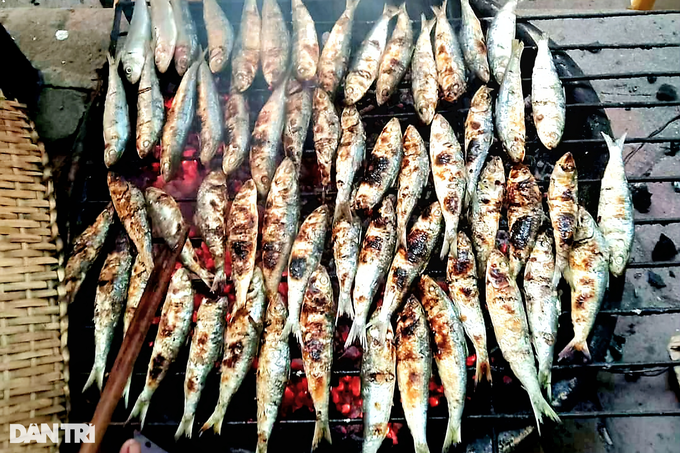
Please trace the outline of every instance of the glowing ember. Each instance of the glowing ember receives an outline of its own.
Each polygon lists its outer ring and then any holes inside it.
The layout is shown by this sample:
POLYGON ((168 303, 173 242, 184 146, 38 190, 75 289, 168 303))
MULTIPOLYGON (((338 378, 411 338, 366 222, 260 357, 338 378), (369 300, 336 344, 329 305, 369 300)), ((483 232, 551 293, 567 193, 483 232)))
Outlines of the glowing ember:
POLYGON ((476 362, 476 354, 472 354, 466 358, 466 365, 469 367, 473 366, 476 362))
POLYGON ((399 430, 403 427, 403 424, 399 423, 389 423, 388 426, 387 438, 392 440, 394 446, 398 444, 398 434, 399 430))
POLYGON ((442 385, 435 380, 435 377, 432 377, 429 384, 429 397, 428 402, 431 407, 436 407, 440 404, 441 400, 444 396, 444 389, 442 385))
POLYGON ((308 387, 307 378, 292 377, 285 390, 282 405, 282 414, 284 417, 301 409, 306 407, 310 412, 314 412, 313 402, 308 391, 308 387))
POLYGON ((361 397, 361 380, 359 376, 342 376, 337 386, 331 388, 331 398, 337 409, 344 416, 350 418, 359 418, 363 416, 362 407, 363 401, 361 397))

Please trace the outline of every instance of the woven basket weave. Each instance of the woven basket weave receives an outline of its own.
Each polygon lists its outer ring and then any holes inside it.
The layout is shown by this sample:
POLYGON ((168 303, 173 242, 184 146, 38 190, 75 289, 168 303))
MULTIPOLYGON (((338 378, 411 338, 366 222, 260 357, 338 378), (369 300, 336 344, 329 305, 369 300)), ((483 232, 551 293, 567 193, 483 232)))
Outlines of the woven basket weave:
POLYGON ((62 244, 58 235, 55 198, 48 157, 32 123, 27 116, 24 105, 4 99, 0 91, 0 395, 0 451, 4 453, 34 451, 57 451, 57 445, 49 444, 9 444, 9 426, 12 422, 27 426, 32 423, 59 423, 65 416, 68 397, 67 305, 63 297, 64 291, 60 283, 64 278, 62 244))

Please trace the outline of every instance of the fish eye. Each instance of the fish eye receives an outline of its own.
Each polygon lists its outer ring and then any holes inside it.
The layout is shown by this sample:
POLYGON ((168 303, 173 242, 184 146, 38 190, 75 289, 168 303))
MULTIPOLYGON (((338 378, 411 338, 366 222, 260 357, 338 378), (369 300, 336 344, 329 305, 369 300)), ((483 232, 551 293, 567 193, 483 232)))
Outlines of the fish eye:
POLYGON ((151 143, 150 142, 149 140, 145 140, 143 143, 143 147, 145 148, 149 147, 151 143))
POLYGON ((125 73, 127 74, 131 74, 132 72, 132 67, 128 66, 127 65, 124 69, 125 73))
POLYGON ((620 255, 615 257, 615 264, 620 265, 622 265, 624 263, 624 259, 623 256, 620 255))

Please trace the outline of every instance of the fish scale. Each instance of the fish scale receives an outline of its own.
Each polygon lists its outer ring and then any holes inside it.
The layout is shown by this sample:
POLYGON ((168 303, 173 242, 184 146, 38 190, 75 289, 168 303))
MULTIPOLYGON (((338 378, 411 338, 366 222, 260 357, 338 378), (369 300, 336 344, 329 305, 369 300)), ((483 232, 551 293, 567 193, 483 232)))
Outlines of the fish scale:
POLYGON ((424 142, 414 125, 408 125, 403 138, 403 151, 404 155, 398 181, 397 204, 397 236, 399 245, 407 247, 407 226, 414 208, 420 198, 424 188, 428 181, 430 172, 429 156, 424 142))
POLYGON ((197 89, 197 113, 201 123, 200 134, 200 150, 199 154, 201 163, 205 168, 209 168, 211 162, 222 142, 223 138, 223 116, 219 96, 214 79, 207 63, 202 61, 198 70, 197 89))
POLYGON ((150 51, 151 33, 151 21, 146 1, 135 2, 129 28, 121 54, 121 61, 123 65, 124 72, 129 83, 134 84, 138 84, 146 58, 146 54, 150 51))
POLYGON ((361 0, 346 0, 346 6, 344 11, 333 27, 324 46, 319 59, 317 79, 319 87, 334 97, 336 91, 347 70, 349 62, 351 49, 352 27, 356 8, 361 0))
POLYGON ((432 122, 438 102, 438 93, 437 70, 432 43, 430 36, 432 29, 436 23, 436 17, 427 21, 425 14, 421 14, 421 27, 420 34, 417 40, 411 62, 411 87, 414 99, 414 104, 419 117, 422 122, 428 125, 432 122))
POLYGON ((363 162, 365 154, 365 140, 366 136, 364 127, 359 113, 355 106, 349 106, 344 108, 341 118, 342 133, 340 143, 337 150, 336 167, 336 183, 337 191, 335 203, 334 220, 339 219, 341 212, 347 218, 351 218, 350 203, 355 177, 363 162))
POLYGON ((156 67, 160 73, 165 73, 171 64, 174 54, 177 37, 177 30, 173 14, 173 8, 170 0, 150 0, 150 13, 152 28, 152 35, 154 46, 154 59, 156 67))
POLYGON ((165 118, 165 109, 164 100, 160 88, 159 82, 153 62, 153 55, 148 51, 139 83, 137 105, 136 146, 139 157, 143 159, 151 152, 160 138, 165 118))
POLYGON ((208 61, 210 69, 212 73, 218 73, 224 70, 228 64, 234 43, 234 33, 233 28, 225 13, 219 5, 216 0, 203 0, 203 16, 208 42, 208 61))
POLYGON ((260 59, 261 40, 261 20, 256 0, 247 0, 244 2, 240 24, 240 28, 232 53, 232 62, 231 60, 232 72, 231 77, 234 91, 240 93, 245 92, 251 85, 257 72, 260 59))
POLYGON ((262 71, 266 82, 271 89, 280 83, 284 76, 288 64, 290 41, 290 35, 277 0, 264 0, 262 4, 262 25, 261 48, 262 71))
POLYGON ((444 0, 440 7, 431 7, 436 17, 434 48, 438 75, 438 82, 441 89, 441 94, 444 99, 449 102, 454 102, 466 92, 467 88, 467 73, 463 56, 459 41, 447 17, 447 4, 448 0, 444 0))
POLYGON ((226 138, 225 145, 223 152, 222 167, 224 173, 228 176, 238 169, 245 160, 248 155, 250 138, 250 117, 247 99, 242 93, 231 92, 227 100, 224 113, 225 117, 224 121, 225 125, 226 138))
POLYGON ((171 0, 174 18, 177 29, 177 37, 175 47, 174 58, 177 74, 183 77, 188 70, 199 58, 199 43, 196 31, 196 27, 190 12, 187 0, 171 0))
POLYGON ((319 171, 321 178, 321 183, 324 189, 330 186, 333 161, 335 160, 341 136, 341 122, 331 98, 323 89, 315 88, 313 98, 313 138, 319 171))
POLYGON ((200 231, 214 261, 215 275, 211 289, 215 291, 226 283, 225 264, 225 249, 227 237, 227 228, 226 221, 228 201, 227 185, 227 179, 222 171, 216 170, 208 174, 203 180, 198 190, 194 218, 194 222, 200 231))
POLYGON ((399 9, 397 16, 397 23, 387 44, 380 63, 376 84, 376 97, 378 106, 384 104, 391 96, 395 91, 399 83, 403 77, 410 63, 413 52, 413 31, 411 23, 406 7, 406 2, 404 2, 399 9))

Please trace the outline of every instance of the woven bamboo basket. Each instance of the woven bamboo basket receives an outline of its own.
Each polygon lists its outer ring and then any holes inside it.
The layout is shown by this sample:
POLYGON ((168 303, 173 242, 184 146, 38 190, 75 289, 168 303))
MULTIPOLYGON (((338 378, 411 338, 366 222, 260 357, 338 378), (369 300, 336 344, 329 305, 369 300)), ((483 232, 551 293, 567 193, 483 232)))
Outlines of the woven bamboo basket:
POLYGON ((5 99, 0 91, 0 394, 0 451, 4 453, 35 451, 57 451, 59 445, 49 442, 45 444, 18 444, 9 442, 9 424, 16 423, 27 427, 32 423, 60 423, 66 415, 68 395, 67 307, 61 282, 64 278, 62 244, 58 235, 56 205, 48 157, 32 123, 27 116, 25 105, 5 99))

